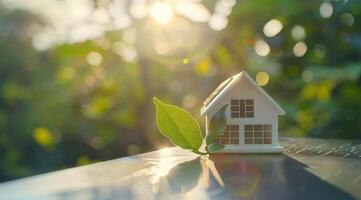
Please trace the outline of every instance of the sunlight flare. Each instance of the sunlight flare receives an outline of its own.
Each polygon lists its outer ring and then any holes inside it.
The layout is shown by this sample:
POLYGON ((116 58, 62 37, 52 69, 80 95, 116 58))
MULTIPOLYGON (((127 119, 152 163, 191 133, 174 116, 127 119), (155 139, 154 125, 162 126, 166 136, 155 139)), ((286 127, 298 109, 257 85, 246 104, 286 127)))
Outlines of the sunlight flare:
POLYGON ((174 14, 172 6, 169 3, 165 2, 158 2, 160 1, 156 2, 150 6, 150 15, 157 23, 161 24, 165 24, 169 23, 172 19, 174 14))

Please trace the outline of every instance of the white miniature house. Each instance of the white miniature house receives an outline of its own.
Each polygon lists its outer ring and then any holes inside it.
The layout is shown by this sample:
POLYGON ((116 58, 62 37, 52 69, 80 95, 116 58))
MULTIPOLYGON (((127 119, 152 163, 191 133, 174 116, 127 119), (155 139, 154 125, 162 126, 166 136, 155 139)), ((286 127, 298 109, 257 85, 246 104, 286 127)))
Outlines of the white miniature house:
POLYGON ((226 111, 227 119, 227 124, 226 129, 217 140, 217 143, 224 144, 225 148, 220 152, 235 153, 241 152, 244 153, 279 153, 283 151, 283 149, 278 142, 278 115, 284 115, 285 111, 244 71, 233 76, 221 83, 211 95, 204 101, 204 105, 201 109, 201 115, 206 117, 206 135, 209 131, 208 128, 211 117, 223 106, 228 104, 226 111))

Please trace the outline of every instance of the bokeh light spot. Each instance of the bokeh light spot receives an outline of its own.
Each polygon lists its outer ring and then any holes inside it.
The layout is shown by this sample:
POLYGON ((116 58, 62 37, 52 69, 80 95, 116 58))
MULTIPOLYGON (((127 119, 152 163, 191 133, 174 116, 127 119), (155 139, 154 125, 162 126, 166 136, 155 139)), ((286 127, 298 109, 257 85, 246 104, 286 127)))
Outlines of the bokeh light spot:
POLYGON ((298 40, 302 40, 304 39, 306 35, 305 30, 303 27, 304 26, 298 25, 297 25, 293 27, 291 31, 291 32, 293 39, 298 40))
POLYGON ((219 1, 218 0, 215 6, 215 9, 214 9, 216 13, 226 16, 227 16, 231 13, 232 7, 233 7, 235 2, 229 2, 222 0, 219 1))
POLYGON ((345 13, 341 15, 341 19, 342 23, 343 23, 348 26, 352 26, 355 20, 352 14, 348 13, 345 13))
POLYGON ((82 107, 82 114, 86 117, 90 119, 98 119, 114 105, 114 102, 112 98, 107 96, 100 96, 98 97, 92 98, 90 102, 82 107))
POLYGON ((93 51, 93 52, 88 53, 87 57, 86 58, 87 62, 91 65, 95 65, 94 66, 100 65, 103 60, 103 57, 100 53, 96 52, 93 51))
POLYGON ((326 80, 320 83, 318 87, 317 98, 319 101, 324 102, 328 101, 330 99, 333 86, 334 85, 332 81, 328 80, 326 80))
POLYGON ((57 80, 61 82, 64 81, 69 80, 73 78, 75 74, 75 71, 73 67, 68 66, 63 68, 62 68, 57 72, 56 77, 57 75, 57 80))
POLYGON ((303 71, 302 75, 302 79, 306 82, 311 82, 313 80, 313 76, 314 76, 312 72, 307 70, 306 70, 304 71, 303 71))
POLYGON ((329 2, 323 2, 320 7, 320 15, 324 18, 330 18, 333 12, 333 7, 331 3, 329 2))
POLYGON ((196 98, 192 95, 186 95, 183 99, 182 103, 184 108, 185 108, 189 109, 194 107, 196 103, 196 98))
POLYGON ((39 144, 44 147, 48 147, 54 144, 54 139, 53 135, 50 130, 44 127, 37 127, 33 132, 33 136, 36 142, 39 144))
POLYGON ((125 61, 130 63, 134 63, 137 59, 137 55, 138 55, 137 51, 135 47, 131 45, 127 45, 121 42, 115 42, 113 45, 113 51, 119 55, 125 61))
POLYGON ((263 40, 259 40, 257 41, 256 42, 254 48, 255 52, 260 56, 267 56, 270 52, 270 48, 268 44, 264 41, 263 40))
POLYGON ((161 24, 165 24, 169 23, 172 19, 174 14, 173 11, 171 4, 164 2, 156 1, 158 2, 156 2, 150 6, 150 15, 157 23, 161 24))
POLYGON ((278 20, 277 19, 273 19, 269 21, 264 25, 263 30, 264 34, 268 37, 272 37, 277 35, 283 28, 283 27, 282 23, 278 20))
POLYGON ((189 64, 189 59, 188 58, 184 58, 183 60, 182 58, 182 63, 185 64, 189 64))
POLYGON ((143 3, 134 3, 129 7, 129 11, 132 17, 134 17, 136 19, 140 19, 146 17, 148 14, 147 6, 143 3))
POLYGON ((294 47, 293 50, 294 55, 297 57, 302 57, 307 51, 307 45, 305 43, 301 41, 302 42, 297 42, 294 47))
POLYGON ((310 100, 314 98, 316 96, 317 92, 317 87, 316 85, 311 83, 312 84, 308 84, 303 87, 301 94, 302 98, 306 100, 310 100))
POLYGON ((208 9, 201 3, 199 2, 184 1, 180 1, 176 3, 175 8, 176 12, 181 15, 182 15, 187 18, 194 22, 208 22, 209 19, 211 14, 210 13, 208 9))
POLYGON ((262 72, 258 72, 256 76, 256 80, 257 82, 260 86, 264 86, 268 84, 269 80, 269 74, 267 72, 261 71, 262 72))
POLYGON ((219 14, 216 14, 212 15, 209 21, 209 26, 214 30, 218 31, 222 30, 226 27, 228 23, 228 19, 224 16, 219 14))
POLYGON ((204 59, 202 60, 196 65, 195 66, 194 71, 195 69, 196 74, 200 76, 205 76, 210 75, 213 70, 212 70, 211 61, 208 59, 204 59))

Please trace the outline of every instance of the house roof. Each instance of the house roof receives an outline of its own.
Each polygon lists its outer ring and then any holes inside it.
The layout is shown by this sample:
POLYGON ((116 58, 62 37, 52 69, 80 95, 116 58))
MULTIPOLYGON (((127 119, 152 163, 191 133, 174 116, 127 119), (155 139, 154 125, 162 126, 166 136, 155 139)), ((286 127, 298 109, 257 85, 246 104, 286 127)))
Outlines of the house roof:
POLYGON ((234 86, 241 80, 246 80, 263 96, 267 99, 276 110, 280 116, 285 114, 285 112, 279 104, 273 100, 273 98, 266 93, 248 74, 247 72, 243 71, 231 77, 221 83, 210 95, 203 103, 203 107, 201 109, 201 115, 204 116, 208 113, 210 109, 216 105, 228 92, 234 86))

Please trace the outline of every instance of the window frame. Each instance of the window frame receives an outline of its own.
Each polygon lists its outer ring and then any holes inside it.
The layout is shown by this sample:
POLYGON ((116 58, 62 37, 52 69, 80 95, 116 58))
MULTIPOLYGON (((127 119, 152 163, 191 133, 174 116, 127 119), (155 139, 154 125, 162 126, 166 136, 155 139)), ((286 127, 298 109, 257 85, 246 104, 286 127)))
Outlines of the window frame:
POLYGON ((273 144, 272 141, 273 136, 272 133, 272 124, 248 124, 244 125, 244 144, 247 145, 268 145, 273 144))
POLYGON ((254 99, 231 99, 230 106, 231 104, 230 111, 231 118, 253 118, 255 117, 254 110, 255 110, 254 99))
POLYGON ((230 125, 226 125, 226 127, 223 133, 216 139, 216 143, 220 144, 229 145, 239 145, 240 143, 240 125, 235 124, 228 124, 230 125))

